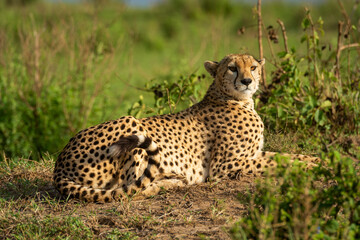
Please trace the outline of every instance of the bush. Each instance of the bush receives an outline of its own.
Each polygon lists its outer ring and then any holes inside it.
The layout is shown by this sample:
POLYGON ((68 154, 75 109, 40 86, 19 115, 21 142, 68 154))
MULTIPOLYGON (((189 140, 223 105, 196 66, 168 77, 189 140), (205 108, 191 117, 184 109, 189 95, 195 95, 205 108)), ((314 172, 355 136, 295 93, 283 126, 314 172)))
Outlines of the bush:
POLYGON ((12 78, 5 78, 3 73, 0 82, 0 90, 2 101, 0 108, 0 145, 6 155, 10 157, 17 156, 24 156, 32 158, 36 158, 41 157, 41 153, 46 151, 55 152, 57 144, 62 141, 61 139, 63 135, 59 135, 56 133, 69 134, 68 127, 63 113, 62 98, 63 96, 59 86, 51 85, 41 90, 31 86, 31 82, 24 66, 20 62, 15 60, 10 66, 7 73, 12 78))
POLYGON ((189 77, 181 76, 175 81, 174 78, 166 79, 161 81, 157 80, 154 80, 146 84, 144 91, 152 93, 154 100, 153 107, 148 106, 144 103, 142 94, 138 101, 134 103, 128 111, 128 114, 139 118, 143 114, 156 114, 175 113, 177 109, 183 109, 192 105, 200 100, 201 96, 200 89, 201 91, 201 86, 200 81, 205 78, 205 74, 200 76, 192 73, 189 77))
MULTIPOLYGON (((302 22, 302 28, 304 32, 299 44, 306 44, 305 49, 305 55, 298 52, 296 48, 287 49, 279 52, 273 61, 280 63, 276 65, 277 69, 272 73, 273 77, 270 84, 266 87, 260 95, 259 112, 265 121, 265 125, 272 129, 281 129, 286 128, 296 130, 304 130, 313 133, 323 133, 328 132, 333 134, 337 134, 341 132, 346 134, 359 132, 360 126, 360 122, 356 120, 360 118, 360 95, 358 94, 359 80, 358 64, 356 59, 360 57, 358 52, 344 47, 348 55, 348 59, 342 61, 339 48, 335 49, 329 47, 326 37, 321 38, 324 34, 323 27, 323 22, 320 16, 316 23, 313 21, 309 11, 307 11, 306 16, 302 22)), ((357 42, 358 35, 355 33, 347 40, 357 42)), ((338 33, 343 36, 343 32, 338 33)))
POLYGON ((342 158, 338 152, 332 152, 326 156, 329 161, 327 166, 320 166, 308 171, 303 170, 303 165, 299 163, 292 164, 285 158, 279 155, 274 158, 280 166, 262 181, 257 182, 255 192, 249 192, 247 196, 239 196, 240 200, 248 207, 248 216, 240 220, 231 230, 232 238, 237 239, 343 239, 358 239, 360 235, 360 186, 359 171, 355 168, 355 164, 350 158, 342 158))
MULTIPOLYGON (((105 64, 110 70, 109 60, 112 52, 107 50, 103 43, 95 40, 88 41, 87 36, 73 35, 72 29, 59 29, 55 26, 49 35, 56 40, 50 44, 45 33, 31 16, 28 23, 24 23, 17 33, 19 43, 13 43, 10 35, 5 35, 5 44, 1 45, 3 54, 0 59, 7 65, 0 65, 0 147, 3 154, 7 157, 27 157, 31 159, 40 159, 45 152, 56 154, 74 133, 88 124, 90 118, 101 118, 106 108, 101 108, 101 102, 95 109, 94 105, 106 82, 106 78, 102 78, 102 82, 98 80, 101 73, 96 71, 96 66, 105 64), (67 63, 61 63, 59 55, 70 52, 72 59, 67 63)), ((94 28, 89 34, 95 36, 98 29, 94 28)))

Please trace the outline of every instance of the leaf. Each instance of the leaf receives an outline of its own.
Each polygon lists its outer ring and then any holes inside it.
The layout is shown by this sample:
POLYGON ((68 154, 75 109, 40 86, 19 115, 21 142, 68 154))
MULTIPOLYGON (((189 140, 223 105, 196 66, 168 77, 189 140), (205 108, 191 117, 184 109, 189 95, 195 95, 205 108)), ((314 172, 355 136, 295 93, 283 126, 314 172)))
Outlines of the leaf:
POLYGON ((312 108, 315 108, 317 105, 317 101, 316 97, 312 96, 310 96, 309 101, 310 99, 309 104, 312 108))
POLYGON ((277 109, 277 114, 279 118, 282 118, 285 114, 282 108, 278 106, 277 109))
POLYGON ((336 233, 339 228, 339 225, 338 221, 334 220, 329 220, 326 224, 325 226, 325 230, 330 233, 336 233))
POLYGON ((286 56, 287 52, 285 51, 281 51, 283 52, 280 52, 277 54, 279 58, 284 58, 286 56))
MULTIPOLYGON (((313 36, 315 40, 318 40, 319 38, 318 33, 315 31, 313 36)), ((318 45, 318 42, 317 43, 318 45)))
POLYGON ((308 36, 309 35, 305 34, 301 37, 300 41, 301 43, 305 42, 308 38, 308 36))
POLYGON ((306 29, 310 26, 310 20, 307 18, 305 18, 302 22, 301 24, 303 29, 305 30, 306 29))
POLYGON ((321 126, 323 126, 325 123, 325 116, 323 111, 319 109, 317 109, 315 113, 315 117, 314 118, 317 123, 321 126))
POLYGON ((321 103, 320 108, 322 109, 326 109, 332 106, 332 102, 328 100, 325 100, 325 101, 321 103))
POLYGON ((319 17, 317 22, 319 23, 317 24, 323 25, 324 23, 324 22, 321 16, 319 17))

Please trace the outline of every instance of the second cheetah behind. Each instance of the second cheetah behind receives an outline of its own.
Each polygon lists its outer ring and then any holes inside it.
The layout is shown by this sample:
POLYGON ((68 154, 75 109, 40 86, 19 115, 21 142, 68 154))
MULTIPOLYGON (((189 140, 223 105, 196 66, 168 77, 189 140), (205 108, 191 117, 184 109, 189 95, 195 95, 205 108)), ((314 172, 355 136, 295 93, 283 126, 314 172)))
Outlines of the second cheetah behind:
MULTIPOLYGON (((262 151, 263 143, 263 123, 254 108, 253 95, 258 89, 264 59, 256 60, 253 56, 245 54, 233 54, 225 57, 219 62, 209 61, 205 62, 205 67, 214 79, 202 101, 185 110, 175 114, 163 115, 139 119, 129 116, 97 125, 81 131, 71 139, 57 159, 53 177, 55 186, 61 194, 88 201, 99 202, 108 202, 128 194, 140 191, 144 196, 155 195, 162 187, 166 189, 173 187, 204 182, 208 179, 220 180, 224 178, 235 178, 240 174, 260 175, 269 167, 273 167, 277 164, 270 158, 276 153, 262 151)), ((308 162, 317 162, 318 158, 301 155, 289 155, 293 158, 308 162)))

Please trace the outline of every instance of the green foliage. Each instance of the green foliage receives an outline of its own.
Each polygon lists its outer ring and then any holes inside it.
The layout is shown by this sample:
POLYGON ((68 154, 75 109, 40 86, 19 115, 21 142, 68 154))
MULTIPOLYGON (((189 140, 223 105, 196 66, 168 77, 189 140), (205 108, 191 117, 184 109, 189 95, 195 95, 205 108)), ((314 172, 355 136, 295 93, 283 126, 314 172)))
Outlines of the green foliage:
MULTIPOLYGON (((101 118, 104 112, 101 108, 101 102, 94 106, 97 97, 103 90, 106 83, 106 77, 101 81, 95 81, 99 75, 94 66, 109 63, 108 58, 111 53, 108 46, 100 40, 81 45, 82 39, 72 34, 72 30, 60 30, 55 28, 52 34, 55 39, 61 38, 55 43, 56 47, 47 43, 47 35, 36 25, 34 17, 30 16, 28 24, 24 23, 18 34, 20 51, 13 45, 8 44, 4 46, 1 61, 5 61, 7 65, 0 65, 0 147, 2 154, 8 157, 22 156, 34 159, 42 158, 42 154, 48 152, 52 154, 57 152, 79 128, 84 128, 88 123, 90 117, 101 118), (73 52, 70 64, 59 64, 59 53, 73 52)), ((102 29, 94 28, 91 34, 95 34, 102 29)), ((106 101, 107 97, 102 97, 102 102, 106 101)))
POLYGON ((360 237, 360 186, 359 171, 355 168, 355 164, 350 158, 342 158, 338 152, 332 152, 326 158, 330 160, 326 166, 321 165, 308 171, 304 171, 304 165, 298 162, 292 163, 279 155, 274 158, 279 165, 264 181, 257 183, 255 191, 250 193, 246 196, 238 196, 248 207, 249 215, 241 220, 230 230, 234 239, 336 239, 356 239, 360 237))
POLYGON ((156 114, 173 113, 178 109, 182 109, 190 106, 199 101, 201 96, 200 90, 201 90, 200 80, 205 78, 205 74, 200 76, 195 74, 191 74, 190 76, 186 77, 182 76, 177 80, 164 80, 159 83, 159 81, 154 80, 146 84, 144 91, 153 93, 154 101, 153 108, 147 106, 143 99, 143 97, 141 94, 139 101, 135 102, 128 111, 128 115, 129 114, 139 118, 142 114, 156 114))
POLYGON ((61 102, 62 96, 58 86, 50 86, 41 92, 31 86, 32 81, 30 81, 24 65, 17 59, 9 65, 7 74, 11 75, 14 79, 5 78, 5 74, 2 75, 0 83, 0 90, 2 98, 2 102, 0 106, 0 142, 1 148, 5 150, 5 154, 11 156, 15 153, 24 156, 30 156, 32 153, 39 154, 47 149, 52 150, 48 143, 59 141, 59 136, 51 135, 59 129, 67 129, 63 124, 65 120, 63 116, 61 102), (58 122, 51 121, 52 118, 57 119, 58 122))
MULTIPOLYGON (((56 155, 74 133, 84 128, 109 119, 114 119, 129 113, 138 116, 179 111, 200 99, 209 83, 203 84, 194 77, 183 77, 199 68, 197 75, 206 72, 200 67, 204 60, 215 60, 231 52, 248 52, 256 55, 257 42, 252 39, 256 31, 256 19, 250 16, 253 5, 241 2, 197 0, 179 0, 175 1, 163 1, 153 8, 145 9, 124 8, 123 2, 111 1, 90 1, 77 5, 35 3, 30 5, 8 7, 4 1, 0 3, 0 116, 0 150, 8 157, 26 157, 37 160, 45 151, 56 155), (137 87, 147 90, 139 100, 140 92, 128 86, 128 82, 137 87), (235 34, 242 26, 246 32, 241 35, 235 34), (148 82, 154 75, 157 80, 148 82), (166 81, 158 76, 167 76, 166 81)), ((301 6, 282 2, 264 3, 263 9, 264 23, 269 24, 275 21, 274 16, 284 18, 284 24, 298 27, 289 30, 289 44, 297 46, 288 52, 278 51, 280 56, 272 60, 278 70, 279 76, 264 93, 266 101, 257 104, 257 108, 269 129, 282 130, 285 126, 289 130, 326 133, 335 132, 358 133, 359 105, 359 72, 355 48, 344 50, 340 61, 341 71, 339 79, 334 74, 334 47, 329 51, 329 44, 336 41, 335 27, 327 22, 334 22, 334 15, 326 15, 314 24, 315 34, 308 13, 302 24, 304 31, 301 45, 297 39, 303 11, 301 6), (322 24, 328 35, 322 36, 322 24)), ((357 31, 351 30, 347 42, 357 42, 357 31)), ((320 5, 311 7, 313 12, 320 13, 330 11, 320 5)), ((264 54, 269 60, 270 50, 264 46, 264 54)), ((267 64, 267 74, 272 69, 271 64, 267 64)), ((335 13, 333 4, 326 3, 335 13)), ((344 2, 345 7, 351 6, 344 2)), ((358 17, 357 11, 353 16, 358 17)))
POLYGON ((360 97, 353 81, 345 81, 341 79, 351 79, 355 80, 354 71, 356 72, 359 66, 355 60, 357 55, 356 51, 349 52, 355 59, 347 59, 349 65, 353 69, 341 68, 338 76, 336 76, 336 49, 331 49, 326 41, 326 37, 322 38, 325 34, 323 28, 323 21, 321 16, 315 24, 308 10, 306 16, 303 20, 301 25, 304 33, 300 41, 301 44, 306 44, 305 48, 306 50, 305 54, 298 52, 296 48, 291 48, 289 52, 281 51, 277 54, 281 62, 273 73, 273 78, 271 83, 261 96, 263 102, 260 106, 260 112, 266 120, 265 125, 270 126, 274 129, 280 129, 286 127, 290 129, 299 129, 312 132, 337 132, 350 133, 359 132, 360 122, 356 120, 360 118, 360 97))
MULTIPOLYGON (((226 54, 240 52, 257 53, 256 31, 256 19, 250 15, 253 4, 235 1, 187 0, 163 1, 156 7, 148 9, 131 9, 112 1, 104 0, 87 1, 83 4, 67 6, 63 4, 53 5, 31 0, 7 0, 0 3, 0 151, 4 160, 0 162, 7 179, 2 186, 0 203, 11 203, 10 198, 34 198, 48 183, 40 178, 17 180, 11 173, 16 166, 31 168, 29 162, 18 157, 38 159, 45 151, 55 155, 75 132, 83 128, 127 113, 139 117, 150 114, 175 113, 200 100, 208 85, 200 69, 187 77, 206 60, 217 60, 226 54), (128 87, 127 83, 144 89, 143 93, 128 87), (155 76, 155 80, 147 81, 155 76)), ((285 129, 289 132, 297 132, 304 140, 310 135, 322 136, 314 141, 319 143, 330 137, 341 144, 345 153, 359 159, 359 147, 341 143, 337 135, 358 135, 360 122, 359 91, 360 86, 359 55, 355 48, 343 49, 337 68, 336 35, 336 22, 343 17, 335 2, 324 2, 312 7, 312 12, 304 12, 302 6, 282 1, 263 1, 263 23, 275 25, 276 19, 281 18, 287 27, 290 50, 286 51, 275 45, 264 48, 264 55, 271 64, 266 65, 267 73, 273 71, 272 80, 256 102, 268 133, 285 129), (270 58, 273 49, 276 55, 270 58)), ((262 182, 258 183, 254 192, 241 198, 248 208, 248 215, 232 228, 232 238, 273 239, 358 239, 360 222, 359 169, 351 159, 340 157, 336 151, 326 156, 330 163, 307 172, 299 162, 294 165, 277 155, 279 167, 262 182)), ((6 235, 16 239, 60 239, 67 238, 90 239, 94 237, 89 228, 78 218, 37 217, 25 218, 10 206, 0 219, 0 235, 6 235)), ((353 25, 344 25, 343 44, 359 43, 359 33, 356 26, 359 13, 351 1, 342 1, 346 9, 355 9, 348 19, 355 20, 353 25)), ((109 239, 135 239, 134 233, 114 230, 102 236, 109 239)), ((217 200, 212 209, 213 219, 222 215, 223 203, 217 200)), ((142 217, 133 220, 136 229, 144 226, 142 217)), ((53 160, 49 160, 47 168, 51 168, 53 160)), ((323 148, 338 145, 332 142, 323 148)), ((274 27, 275 34, 279 34, 279 29, 274 27)), ((34 168, 33 172, 39 174, 40 170, 34 168)), ((29 211, 39 214, 36 208, 29 211)))
MULTIPOLYGON (((88 97, 81 95, 89 85, 76 84, 77 82, 61 85, 62 81, 58 81, 57 84, 51 84, 42 79, 38 82, 34 81, 28 70, 21 59, 16 59, 9 63, 9 68, 1 70, 2 74, 0 84, 0 92, 2 100, 0 107, 0 145, 4 152, 8 157, 19 156, 25 156, 33 158, 40 158, 41 154, 47 151, 53 153, 57 151, 59 146, 63 144, 66 136, 70 137, 74 131, 83 125, 92 106, 82 101, 88 97), (80 113, 84 118, 78 118, 80 113)), ((81 73, 73 77, 76 78, 81 77, 81 73)))

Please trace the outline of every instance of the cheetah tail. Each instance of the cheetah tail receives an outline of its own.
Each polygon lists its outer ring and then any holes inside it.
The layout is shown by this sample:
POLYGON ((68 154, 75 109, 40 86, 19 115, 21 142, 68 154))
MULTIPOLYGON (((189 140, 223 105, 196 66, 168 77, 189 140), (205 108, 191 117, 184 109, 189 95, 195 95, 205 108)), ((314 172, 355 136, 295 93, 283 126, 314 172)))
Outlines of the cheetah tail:
POLYGON ((113 201, 114 199, 116 200, 120 197, 124 197, 128 194, 123 188, 107 189, 102 189, 94 188, 89 186, 85 186, 78 184, 71 180, 65 177, 61 177, 56 183, 54 183, 55 188, 64 196, 67 196, 81 200, 89 202, 93 202, 104 203, 113 201))
POLYGON ((144 149, 145 149, 149 156, 150 155, 156 155, 159 151, 157 146, 155 142, 150 138, 143 135, 131 135, 129 136, 120 138, 119 140, 110 146, 109 150, 109 154, 114 157, 117 157, 123 153, 128 152, 137 147, 144 149))

